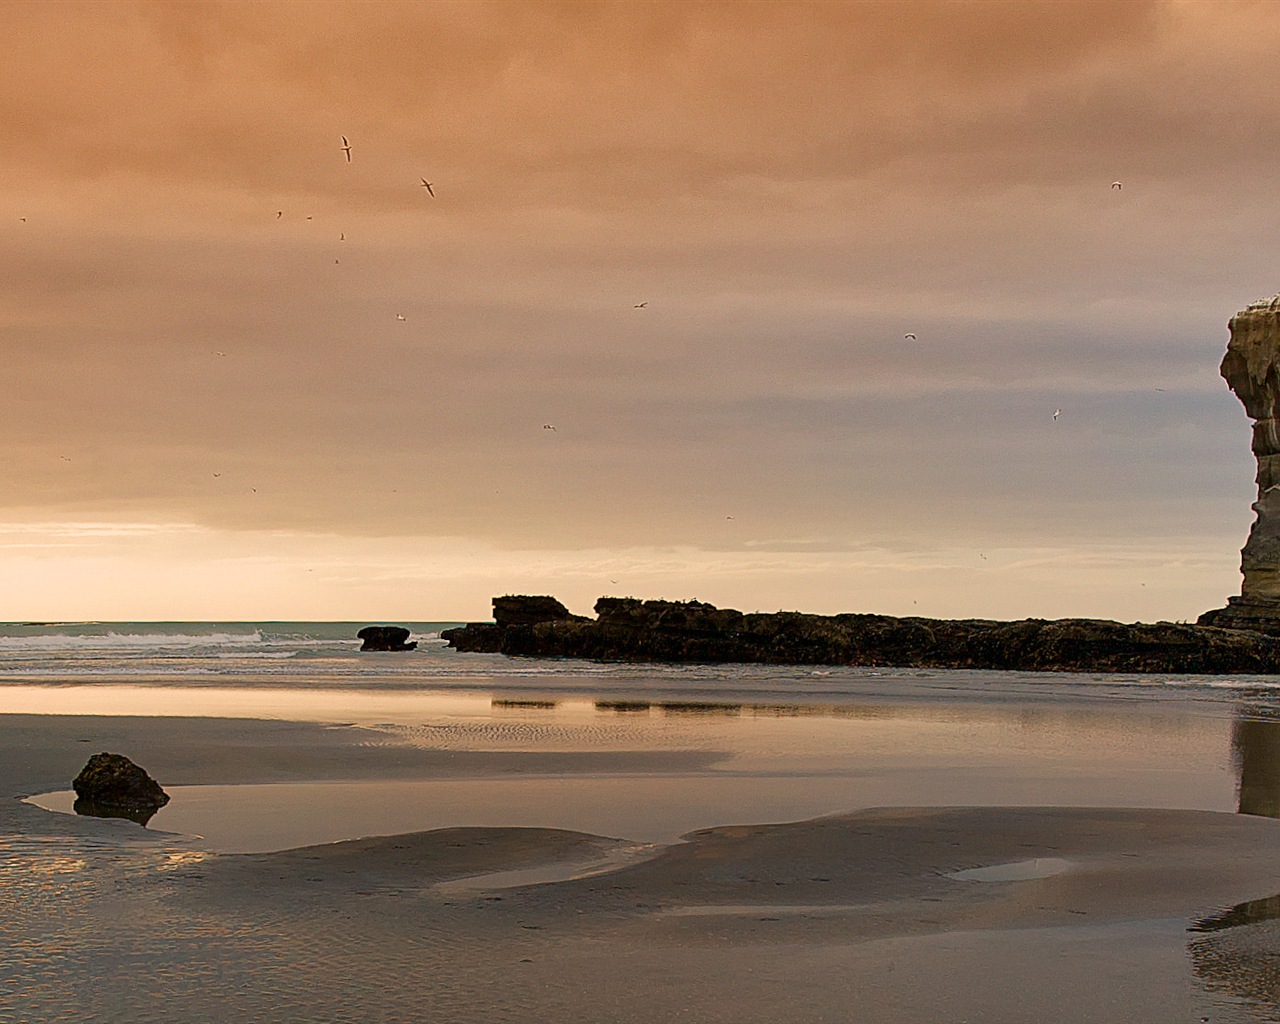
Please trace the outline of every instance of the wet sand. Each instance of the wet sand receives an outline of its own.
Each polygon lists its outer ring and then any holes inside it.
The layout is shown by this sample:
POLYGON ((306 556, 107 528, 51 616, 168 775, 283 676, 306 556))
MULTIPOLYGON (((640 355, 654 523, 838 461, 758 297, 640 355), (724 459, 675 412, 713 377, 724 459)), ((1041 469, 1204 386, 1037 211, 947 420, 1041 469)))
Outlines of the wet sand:
MULTIPOLYGON (((1220 928, 1213 915, 1280 893, 1280 821, 1201 810, 1046 807, 871 808, 800 822, 706 828, 669 847, 641 847, 629 839, 542 828, 463 828, 359 840, 273 853, 214 855, 192 839, 142 830, 133 823, 59 815, 7 798, 0 806, 0 1021, 498 1021, 917 1022, 1246 1021, 1275 1019, 1275 903, 1236 912, 1250 923, 1220 928), (959 872, 1039 860, 1041 876, 994 882, 953 877, 959 872)), ((281 722, 0 715, 0 792, 11 798, 64 787, 92 751, 119 748, 165 780, 218 783, 435 778, 468 775, 691 771, 716 760, 707 750, 595 751, 442 750, 371 742, 366 730, 281 722)))

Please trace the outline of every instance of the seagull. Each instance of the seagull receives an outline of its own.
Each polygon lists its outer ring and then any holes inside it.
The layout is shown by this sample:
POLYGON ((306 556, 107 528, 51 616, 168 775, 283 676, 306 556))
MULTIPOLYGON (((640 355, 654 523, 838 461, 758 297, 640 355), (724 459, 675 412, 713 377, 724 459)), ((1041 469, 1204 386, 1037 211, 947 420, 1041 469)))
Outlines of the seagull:
POLYGON ((1124 187, 1121 181, 1114 181, 1111 185, 1111 189, 1120 190, 1124 187))
POLYGON ((542 428, 544 430, 550 430, 554 431, 557 429, 554 425, 548 424, 544 424, 542 428))
POLYGON ((224 357, 226 356, 226 352, 219 350, 213 350, 213 354, 217 356, 224 357))
POLYGON ((341 148, 345 153, 347 162, 351 162, 351 149, 347 137, 342 135, 343 146, 341 148))
POLYGON ((647 307, 648 301, 646 301, 634 304, 633 308, 639 309, 647 307))
POLYGON ((432 183, 428 182, 425 178, 420 179, 422 183, 422 187, 426 189, 431 197, 435 199, 432 183))
POLYGON ((917 340, 917 336, 913 333, 905 333, 904 336, 904 340, 917 340))
POLYGON ((340 241, 345 241, 345 233, 343 232, 341 233, 340 234, 340 241))
POLYGON ((735 518, 731 515, 729 515, 725 516, 726 520, 732 520, 735 518))
POLYGON ((219 477, 223 474, 219 472, 216 472, 211 475, 215 478, 219 477))
POLYGON ((406 317, 401 314, 396 314, 396 320, 400 322, 406 321, 406 317))
POLYGON ((1057 410, 1056 408, 1052 416, 1052 420, 1057 421, 1058 420, 1062 411, 1059 407, 1057 410))
POLYGON ((283 211, 278 211, 277 214, 277 219, 283 218, 282 217, 283 211))

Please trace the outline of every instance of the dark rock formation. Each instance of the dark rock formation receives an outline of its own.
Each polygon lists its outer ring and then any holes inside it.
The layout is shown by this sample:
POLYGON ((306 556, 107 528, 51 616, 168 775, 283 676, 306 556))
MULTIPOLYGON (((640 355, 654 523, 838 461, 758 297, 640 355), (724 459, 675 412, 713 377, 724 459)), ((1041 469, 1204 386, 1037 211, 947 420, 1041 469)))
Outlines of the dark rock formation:
POLYGON ((406 628, 397 626, 367 626, 358 631, 357 638, 363 641, 360 651, 408 651, 416 649, 417 641, 409 642, 410 631, 406 628))
POLYGON ((75 813, 106 817, 127 817, 144 824, 171 799, 147 772, 123 755, 102 752, 92 756, 72 783, 77 799, 74 806, 75 813))
POLYGON ((499 627, 530 625, 546 621, 568 620, 573 618, 565 606, 554 597, 543 596, 508 595, 494 598, 492 602, 495 621, 499 627))
POLYGON ((1235 315, 1229 322, 1230 339, 1219 372, 1241 401, 1249 418, 1253 420, 1252 449, 1257 461, 1256 481, 1259 494, 1253 508, 1257 516, 1241 554, 1242 585, 1240 596, 1229 598, 1227 607, 1206 612, 1198 620, 1200 624, 1239 629, 1253 629, 1280 636, 1280 417, 1280 296, 1255 302, 1235 315))
POLYGON ((1168 623, 1128 624, 1098 620, 943 620, 860 614, 825 616, 789 612, 747 614, 698 602, 642 601, 630 598, 600 598, 596 620, 572 616, 508 625, 479 623, 444 631, 441 636, 456 650, 538 657, 567 657, 620 661, 805 664, 1062 671, 1192 673, 1280 673, 1280 639, 1252 632, 1168 623))

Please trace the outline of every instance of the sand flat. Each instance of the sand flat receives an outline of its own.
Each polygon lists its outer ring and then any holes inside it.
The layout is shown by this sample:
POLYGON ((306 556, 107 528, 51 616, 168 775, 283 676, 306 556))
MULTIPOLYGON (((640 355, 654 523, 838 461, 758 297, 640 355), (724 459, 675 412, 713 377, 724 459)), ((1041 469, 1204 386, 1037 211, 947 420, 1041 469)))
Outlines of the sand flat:
MULTIPOLYGON (((252 855, 211 855, 191 839, 148 832, 128 823, 50 814, 11 798, 0 811, 0 990, 8 994, 0 1020, 155 1021, 565 1021, 859 1022, 1170 1020, 1266 1020, 1269 950, 1267 920, 1207 934, 1186 931, 1205 915, 1280 893, 1280 821, 1211 811, 1051 807, 889 807, 787 823, 707 828, 601 873, 592 866, 629 848, 620 838, 536 828, 447 829, 252 855), (960 881, 951 873, 1039 857, 1069 860, 1071 868, 1049 876, 1004 882, 960 881), (548 870, 563 880, 512 886, 511 872, 548 870)), ((0 791, 10 796, 64 785, 90 751, 128 743, 140 762, 180 766, 185 778, 218 782, 416 776, 525 769, 564 771, 632 762, 601 751, 565 758, 564 752, 445 751, 369 746, 359 731, 273 722, 0 717, 0 791)), ((659 751, 649 770, 688 768, 681 751, 659 751)))

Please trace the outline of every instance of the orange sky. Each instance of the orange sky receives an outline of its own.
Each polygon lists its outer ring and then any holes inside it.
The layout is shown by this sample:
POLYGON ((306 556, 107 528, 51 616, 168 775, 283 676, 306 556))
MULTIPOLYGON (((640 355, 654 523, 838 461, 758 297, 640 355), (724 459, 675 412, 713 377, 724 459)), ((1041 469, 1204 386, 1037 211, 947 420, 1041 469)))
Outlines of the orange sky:
POLYGON ((1 345, 0 618, 422 618, 483 616, 495 592, 557 592, 581 612, 601 593, 704 598, 744 609, 1189 618, 1235 592, 1253 488, 1247 420, 1216 374, 1231 312, 1279 288, 1275 132, 1280 9, 1264 3, 523 3, 507 4, 1 4, 7 46, 0 72, 0 341, 1 345))

